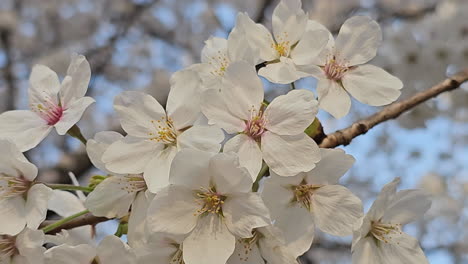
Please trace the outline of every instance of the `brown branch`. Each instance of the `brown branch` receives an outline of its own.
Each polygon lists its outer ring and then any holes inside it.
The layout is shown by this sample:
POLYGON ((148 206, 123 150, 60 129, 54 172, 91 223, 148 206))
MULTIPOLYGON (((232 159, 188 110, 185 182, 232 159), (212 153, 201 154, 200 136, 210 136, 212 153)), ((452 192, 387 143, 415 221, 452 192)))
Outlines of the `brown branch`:
MULTIPOLYGON (((103 217, 98 217, 94 216, 90 213, 88 213, 62 225, 59 227, 48 232, 46 233, 49 234, 55 234, 61 231, 62 230, 66 230, 71 229, 82 226, 91 225, 93 226, 102 222, 104 222, 112 219, 110 219, 103 217)), ((45 221, 41 224, 41 228, 42 227, 52 224, 57 221, 53 220, 47 220, 49 221, 45 221)))
POLYGON ((356 137, 365 133, 375 126, 391 119, 394 119, 422 103, 445 92, 453 90, 459 87, 463 82, 468 81, 468 68, 467 68, 440 83, 425 91, 418 93, 411 97, 405 100, 391 104, 379 112, 369 117, 356 122, 347 128, 335 132, 326 136, 319 145, 321 148, 333 148, 340 145, 347 145, 356 137))

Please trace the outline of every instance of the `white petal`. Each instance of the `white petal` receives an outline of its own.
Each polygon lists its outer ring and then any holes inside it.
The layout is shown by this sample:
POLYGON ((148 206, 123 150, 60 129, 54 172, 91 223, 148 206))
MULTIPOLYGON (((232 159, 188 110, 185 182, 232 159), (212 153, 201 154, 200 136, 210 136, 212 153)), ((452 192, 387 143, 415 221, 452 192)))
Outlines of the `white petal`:
POLYGON ((304 133, 294 136, 280 136, 268 131, 263 135, 262 139, 261 148, 263 153, 263 157, 268 166, 276 173, 282 176, 292 176, 302 172, 307 172, 314 168, 316 163, 320 160, 320 152, 318 147, 314 140, 309 137, 304 133))
POLYGON ((412 263, 416 263, 427 264, 429 263, 419 245, 418 240, 404 233, 398 235, 397 240, 392 243, 386 244, 382 246, 380 251, 383 259, 388 260, 387 264, 412 263))
POLYGON ((264 187, 261 194, 264 201, 271 214, 271 219, 274 220, 281 216, 286 208, 291 207, 291 202, 294 198, 294 194, 291 188, 291 186, 297 185, 301 183, 303 179, 301 175, 290 177, 282 177, 277 175, 273 175, 266 179, 264 183, 264 187))
POLYGON ((166 105, 167 115, 172 118, 175 128, 178 130, 191 126, 201 113, 200 102, 201 82, 200 78, 196 72, 192 70, 187 69, 185 70, 179 71, 173 74, 170 80, 171 86, 166 105))
POLYGON ((301 78, 309 76, 309 74, 298 70, 295 66, 293 61, 288 58, 282 57, 280 61, 275 63, 268 64, 260 69, 258 73, 260 76, 264 77, 271 82, 275 83, 284 84, 288 84, 293 82, 301 78))
POLYGON ((111 144, 119 140, 123 139, 123 137, 120 133, 112 131, 103 131, 97 133, 94 137, 94 139, 90 139, 87 141, 86 148, 88 156, 95 167, 104 172, 111 174, 105 167, 105 165, 102 160, 103 154, 111 144))
POLYGON ((309 19, 307 23, 306 31, 303 38, 307 38, 304 36, 312 33, 309 32, 315 32, 314 35, 319 31, 323 31, 327 33, 328 37, 327 38, 328 40, 325 46, 317 56, 311 62, 312 64, 320 66, 324 66, 328 61, 330 57, 330 55, 334 54, 335 47, 335 43, 333 35, 329 32, 327 28, 318 22, 313 20, 309 19))
POLYGON ((21 196, 11 198, 7 199, 0 199, 0 234, 16 235, 24 228, 26 224, 26 220, 25 201, 21 196))
POLYGON ((312 197, 312 210, 317 227, 321 230, 332 235, 339 236, 346 236, 352 234, 354 225, 363 214, 363 210, 361 200, 345 187, 338 185, 326 185, 315 191, 312 197))
POLYGON ((317 89, 319 101, 319 107, 324 110, 331 114, 334 118, 341 118, 348 114, 351 107, 351 101, 350 97, 344 88, 338 83, 325 77, 326 78, 319 78, 318 80, 317 89))
POLYGON ((240 118, 233 114, 228 108, 227 104, 225 100, 219 91, 214 89, 206 90, 202 95, 202 104, 201 106, 203 113, 208 119, 210 124, 215 124, 220 127, 224 129, 228 133, 235 133, 243 131, 245 128, 245 122, 240 118))
POLYGON ((137 258, 135 254, 131 248, 119 238, 113 235, 109 235, 102 240, 97 248, 97 255, 101 264, 137 264, 137 258))
POLYGON ((402 89, 403 85, 401 81, 396 77, 388 73, 384 70, 375 66, 366 64, 366 65, 358 66, 346 73, 342 80, 343 85, 348 92, 359 101, 368 105, 377 106, 385 105, 393 102, 398 99, 401 93, 400 89, 402 89))
POLYGON ((303 90, 293 90, 287 94, 276 97, 268 106, 265 112, 265 116, 268 120, 266 128, 270 131, 279 135, 296 135, 304 132, 304 131, 313 121, 318 111, 318 103, 311 91, 303 90))
POLYGON ((229 140, 225 143, 223 151, 227 153, 228 152, 233 152, 238 154, 239 160, 240 165, 244 167, 248 170, 251 177, 253 181, 255 181, 259 172, 260 172, 262 164, 262 153, 259 146, 257 142, 248 136, 244 134, 240 134, 235 136, 229 140))
POLYGON ((282 231, 277 228, 273 226, 262 227, 256 230, 264 237, 259 239, 258 243, 262 257, 265 259, 268 264, 298 264, 296 258, 289 249, 284 244, 282 231))
POLYGON ((420 190, 404 190, 396 193, 392 200, 393 200, 386 210, 382 219, 383 222, 399 224, 403 224, 403 225, 416 220, 422 217, 426 211, 431 207, 431 201, 426 193, 420 190))
POLYGON ((47 264, 79 264, 90 263, 95 258, 96 254, 96 250, 92 246, 85 244, 75 246, 71 246, 64 244, 59 246, 53 247, 44 253, 46 261, 44 262, 47 264))
MULTIPOLYGON (((26 264, 42 264, 44 260, 43 261, 45 249, 41 246, 44 244, 44 232, 40 230, 33 230, 26 228, 16 237, 16 246, 20 255, 24 257, 27 261, 23 262, 26 264)), ((13 261, 13 264, 21 263, 13 261)))
POLYGON ((282 0, 277 6, 274 10, 272 16, 272 23, 274 36, 276 41, 280 43, 284 41, 288 41, 291 46, 297 43, 301 38, 306 28, 308 17, 302 9, 300 0, 282 0))
POLYGON ((52 195, 52 189, 51 189, 43 184, 34 184, 29 190, 27 194, 26 204, 25 204, 27 227, 33 229, 37 229, 42 222, 46 219, 47 210, 49 201, 52 195))
POLYGON ((149 162, 156 155, 163 149, 164 145, 150 140, 146 140, 129 136, 126 137, 111 144, 104 153, 102 159, 105 164, 107 169, 110 171, 118 173, 131 173, 135 174, 142 173, 149 162))
POLYGON ((24 155, 18 148, 14 143, 9 140, 0 140, 0 149, 2 150, 0 153, 0 173, 2 173, 14 177, 23 177, 28 180, 32 181, 36 178, 38 171, 37 167, 33 164, 28 161, 24 155))
POLYGON ((228 108, 232 114, 241 119, 248 120, 251 116, 252 109, 258 110, 264 98, 264 92, 262 83, 256 72, 255 67, 244 61, 240 61, 229 64, 231 65, 226 70, 224 82, 225 87, 220 91, 228 108))
POLYGON ((47 124, 47 122, 42 119, 35 113, 27 110, 15 110, 2 113, 0 116, 0 138, 11 139, 18 147, 22 151, 26 151, 35 147, 48 135, 52 127, 47 124))
POLYGON ((212 183, 216 186, 216 191, 222 194, 238 193, 239 192, 244 193, 250 191, 253 182, 251 177, 246 168, 240 166, 237 155, 235 155, 232 153, 220 153, 212 157, 209 164, 210 172, 212 176, 212 183))
POLYGON ((382 263, 386 263, 386 261, 381 255, 380 250, 377 246, 372 238, 368 237, 366 237, 358 242, 356 245, 352 254, 352 263, 355 264, 369 264, 382 263))
POLYGON ((152 232, 161 232, 174 234, 176 235, 189 233, 197 224, 198 216, 197 211, 201 206, 197 204, 194 191, 185 187, 179 186, 171 185, 158 192, 148 209, 147 221, 149 230, 152 232))
POLYGON ((59 121, 54 125, 59 135, 65 135, 70 128, 78 122, 81 118, 84 112, 91 104, 95 102, 94 98, 88 97, 84 97, 72 102, 63 113, 63 114, 59 121))
POLYGON ((145 168, 144 173, 144 178, 148 187, 151 192, 156 193, 160 189, 167 186, 169 183, 169 176, 172 162, 177 152, 177 148, 174 146, 170 146, 161 151, 150 160, 145 168))
POLYGON ((89 64, 84 55, 73 54, 71 60, 70 64, 67 71, 67 76, 71 77, 72 82, 71 85, 66 87, 66 89, 62 86, 60 92, 62 101, 66 106, 72 99, 76 98, 77 99, 83 97, 86 93, 91 76, 91 69, 89 64))
POLYGON ((244 28, 245 24, 242 20, 244 20, 245 13, 238 13, 235 27, 231 31, 228 37, 228 41, 227 48, 229 59, 232 61, 238 61, 243 60, 247 62, 251 65, 256 65, 261 61, 260 54, 259 50, 252 47, 251 43, 248 41, 246 41, 247 29, 244 28))
POLYGON ((288 248, 293 256, 297 257, 308 251, 311 245, 314 238, 315 230, 315 226, 312 215, 307 209, 296 204, 292 204, 284 210, 281 215, 278 216, 274 224, 277 227, 283 232, 287 248, 288 248))
POLYGON ((209 165, 211 158, 215 153, 206 152, 198 150, 192 149, 183 149, 177 153, 173 161, 172 166, 170 173, 170 183, 176 185, 184 186, 191 189, 196 190, 202 187, 208 188, 210 184, 210 178, 209 165))
POLYGON ((49 200, 48 209, 54 212, 62 217, 67 217, 82 211, 86 209, 81 200, 76 196, 70 192, 66 191, 57 190, 53 190, 52 194, 49 200))
POLYGON ((200 150, 210 152, 218 153, 221 148, 221 143, 224 139, 224 135, 223 131, 219 128, 215 126, 193 126, 185 131, 177 137, 177 141, 178 149, 191 148, 200 150))
POLYGON ((237 20, 237 26, 244 28, 247 39, 254 49, 257 49, 260 53, 260 58, 266 61, 270 61, 278 58, 279 57, 274 47, 275 43, 272 36, 268 30, 262 24, 258 24, 248 17, 247 13, 239 13, 237 20))
POLYGON ((233 234, 231 234, 221 218, 213 214, 208 215, 200 218, 197 225, 190 235, 184 240, 183 257, 186 264, 214 264, 225 263, 234 251, 235 245, 235 238, 233 234))
POLYGON ((355 161, 354 157, 345 153, 342 149, 328 149, 320 148, 321 160, 317 163, 315 168, 309 172, 307 174, 306 180, 308 184, 317 184, 322 185, 333 184, 337 184, 339 180, 353 165, 355 161))
POLYGON ((234 194, 229 196, 226 200, 222 208, 225 222, 230 231, 237 236, 244 238, 252 237, 252 230, 259 227, 268 226, 271 222, 268 210, 264 204, 262 198, 256 193, 244 193, 240 194, 234 194))
POLYGON ((161 123, 166 116, 165 111, 158 101, 151 96, 142 92, 132 91, 126 91, 115 97, 114 104, 115 110, 119 116, 122 128, 130 135, 138 137, 148 138, 150 137, 149 133, 154 133, 157 129, 157 124, 154 122, 161 121, 161 123))
POLYGON ((138 193, 132 205, 132 210, 129 218, 128 225, 128 230, 127 237, 129 245, 136 249, 144 246, 147 242, 148 233, 146 227, 146 223, 147 213, 150 202, 154 199, 154 195, 148 191, 144 192, 143 191, 138 193))
POLYGON ((37 64, 33 66, 31 74, 29 80, 29 87, 28 91, 29 95, 29 101, 30 105, 35 105, 40 104, 44 105, 45 102, 51 102, 57 105, 58 103, 58 94, 60 87, 60 83, 58 77, 56 73, 46 66, 37 64))
POLYGON ((379 24, 370 18, 365 16, 355 16, 345 21, 336 39, 336 49, 338 52, 338 59, 345 60, 351 66, 365 63, 375 57, 379 45, 382 40, 382 35, 379 24))
POLYGON ((312 31, 308 30, 309 31, 305 31, 301 39, 296 46, 292 49, 291 54, 292 59, 296 65, 305 65, 312 64, 317 61, 317 56, 323 51, 329 40, 329 32, 324 30, 316 30, 312 31))
POLYGON ((136 192, 130 189, 128 181, 125 177, 117 176, 110 176, 100 183, 87 197, 85 203, 86 208, 94 215, 110 218, 118 217, 122 217, 128 214, 130 207, 136 196, 136 192))
POLYGON ((388 183, 384 186, 368 212, 367 215, 371 220, 378 220, 382 218, 389 205, 393 200, 393 199, 396 194, 396 190, 397 186, 400 182, 400 178, 395 178, 392 182, 388 183))

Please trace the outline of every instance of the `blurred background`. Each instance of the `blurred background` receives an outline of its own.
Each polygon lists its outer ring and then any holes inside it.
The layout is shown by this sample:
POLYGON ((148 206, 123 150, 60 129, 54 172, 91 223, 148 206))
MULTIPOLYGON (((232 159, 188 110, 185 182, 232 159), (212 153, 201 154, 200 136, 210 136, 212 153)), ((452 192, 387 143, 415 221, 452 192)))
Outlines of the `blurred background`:
MULTIPOLYGON (((93 74, 88 94, 98 101, 86 113, 79 124, 85 137, 89 138, 99 131, 120 129, 112 108, 113 97, 124 90, 145 90, 164 104, 169 90, 169 79, 172 73, 199 61, 201 49, 209 36, 226 37, 234 25, 237 12, 246 12, 256 21, 270 27, 271 14, 278 1, 267 0, 133 0, 0 0, 0 112, 15 109, 26 109, 28 78, 32 66, 38 63, 47 65, 63 77, 73 52, 86 55, 91 64, 93 74)), ((345 150, 358 160, 353 168, 343 179, 343 183, 362 199, 367 210, 384 184, 399 176, 402 180, 401 188, 423 188, 433 196, 433 206, 422 221, 407 226, 406 231, 419 239, 431 263, 468 263, 468 84, 455 91, 443 94, 394 120, 380 125, 365 135, 355 139, 345 150)), ((378 56, 371 62, 399 77, 405 85, 401 99, 428 88, 468 65, 468 0, 303 0, 303 6, 312 19, 319 21, 336 34, 344 21, 353 15, 362 14, 370 16, 380 23, 384 37, 378 56)), ((26 153, 29 159, 40 168, 40 176, 43 181, 68 182, 67 172, 72 170, 82 182, 97 172, 87 158, 80 143, 74 138, 51 135, 36 148, 26 153)), ((320 263, 350 263, 350 238, 335 238, 319 233, 311 250, 302 259, 303 264, 320 263)), ((354 101, 351 114, 337 121, 323 111, 318 114, 327 134, 380 110, 354 101)), ((269 99, 286 92, 290 87, 266 83, 269 99)), ((312 77, 297 82, 296 87, 315 90, 315 82, 312 77)), ((97 226, 100 232, 115 232, 115 226, 97 226)))

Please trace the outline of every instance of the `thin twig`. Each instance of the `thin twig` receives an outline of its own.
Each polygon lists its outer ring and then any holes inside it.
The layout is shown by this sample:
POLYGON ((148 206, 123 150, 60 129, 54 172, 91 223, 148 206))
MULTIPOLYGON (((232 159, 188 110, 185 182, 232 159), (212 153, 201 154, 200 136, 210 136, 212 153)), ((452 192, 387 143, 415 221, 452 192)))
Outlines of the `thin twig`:
POLYGON ((333 148, 342 145, 347 145, 356 137, 365 133, 375 126, 391 119, 395 119, 402 114, 412 109, 420 104, 445 92, 453 90, 459 87, 463 82, 468 81, 468 68, 467 68, 440 83, 425 91, 418 93, 411 97, 402 101, 391 104, 379 112, 369 117, 356 122, 347 128, 335 132, 326 136, 319 145, 321 148, 333 148))

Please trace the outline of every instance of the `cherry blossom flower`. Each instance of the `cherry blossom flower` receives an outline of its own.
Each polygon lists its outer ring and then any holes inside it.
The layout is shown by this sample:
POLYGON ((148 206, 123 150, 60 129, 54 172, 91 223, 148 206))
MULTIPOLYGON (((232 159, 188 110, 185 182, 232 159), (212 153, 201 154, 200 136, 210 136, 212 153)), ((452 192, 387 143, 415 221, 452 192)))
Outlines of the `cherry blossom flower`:
POLYGON ((255 179, 262 166, 262 158, 272 170, 282 176, 292 176, 300 172, 305 172, 311 170, 320 158, 319 148, 313 140, 303 132, 312 122, 317 112, 317 103, 312 92, 305 90, 294 90, 285 95, 277 97, 267 106, 263 103, 264 93, 262 84, 254 69, 250 67, 244 62, 235 62, 228 67, 225 78, 224 87, 221 91, 213 90, 205 91, 202 96, 203 100, 202 110, 210 123, 218 125, 228 133, 238 133, 224 145, 224 152, 236 152, 239 156, 240 164, 248 169, 253 179, 255 179))
MULTIPOLYGON (((147 186, 145 180, 141 174, 129 174, 125 175, 110 175, 97 185, 93 191, 86 198, 85 206, 96 216, 101 216, 109 218, 122 217, 128 214, 130 208, 139 192, 143 192, 147 190, 147 186)), ((107 171, 102 160, 102 155, 112 143, 125 138, 117 132, 109 131, 104 131, 96 134, 94 139, 87 140, 87 151, 91 160, 96 167, 106 172, 107 171)))
POLYGON ((337 184, 340 178, 354 163, 354 158, 338 149, 321 149, 322 158, 315 168, 309 172, 299 174, 293 177, 279 177, 274 174, 266 180, 262 196, 271 213, 272 218, 275 222, 275 226, 283 231, 286 243, 296 257, 301 255, 309 249, 313 240, 316 226, 321 230, 332 235, 345 236, 352 234, 353 227, 362 215, 362 205, 360 199, 353 194, 346 188, 337 184))
POLYGON ((36 166, 28 161, 25 157, 11 141, 7 140, 0 140, 0 175, 0 234, 16 235, 23 230, 25 226, 36 230, 45 219, 46 215, 48 202, 52 190, 44 185, 35 183, 34 181, 37 175, 38 171, 36 166))
POLYGON ((265 67, 259 69, 259 74, 272 82, 285 84, 293 82, 299 79, 310 75, 302 69, 311 64, 316 56, 320 53, 327 43, 328 39, 327 31, 321 29, 315 30, 306 30, 308 15, 301 9, 301 0, 282 0, 274 10, 272 20, 273 35, 261 24, 257 24, 246 15, 240 15, 238 18, 238 28, 242 28, 245 32, 246 38, 255 49, 257 49, 262 60, 267 62, 265 67))
POLYGON ((227 264, 260 264, 264 263, 273 264, 296 264, 298 263, 295 256, 293 256, 289 249, 285 246, 281 231, 272 226, 258 228, 253 230, 253 236, 249 238, 238 238, 236 242, 236 247, 234 252, 228 260, 227 264))
MULTIPOLYGON (((203 82, 203 87, 206 89, 221 89, 222 85, 221 84, 225 72, 230 63, 242 60, 248 62, 253 68, 259 61, 258 52, 254 51, 248 41, 245 41, 245 29, 236 25, 230 33, 227 39, 216 37, 212 37, 205 41, 205 45, 201 53, 201 63, 193 66, 196 71, 198 71, 203 82)), ((240 22, 246 14, 239 13, 236 24, 240 22)))
POLYGON ((167 186, 170 167, 175 154, 183 148, 193 148, 208 151, 216 152, 220 150, 224 135, 220 129, 213 126, 193 125, 200 115, 199 94, 199 80, 197 74, 189 69, 175 74, 171 80, 172 84, 168 99, 166 112, 156 99, 149 95, 141 92, 131 91, 124 92, 115 98, 114 107, 119 116, 122 127, 128 134, 125 138, 118 140, 110 145, 103 155, 102 160, 109 171, 117 173, 134 174, 143 173, 148 189, 152 192, 167 186))
POLYGON ((38 145, 48 134, 55 127, 59 135, 63 135, 78 122, 86 109, 95 100, 90 97, 84 97, 87 90, 91 72, 89 64, 84 56, 74 54, 67 71, 67 75, 61 83, 56 73, 49 68, 43 65, 36 65, 33 67, 29 81, 29 101, 31 110, 16 110, 5 112, 0 115, 0 138, 4 138, 11 139, 18 147, 22 151, 28 150, 38 145))
POLYGON ((0 263, 5 264, 41 264, 45 262, 43 262, 45 249, 42 245, 44 244, 44 235, 43 231, 26 228, 19 233, 20 234, 14 236, 6 235, 0 235, 0 263))
MULTIPOLYGON (((362 16, 356 16, 347 20, 342 26, 335 41, 332 36, 328 31, 329 39, 327 46, 318 56, 314 58, 314 64, 319 67, 309 67, 303 71, 308 72, 318 79, 317 89, 320 107, 331 114, 336 118, 340 118, 346 115, 349 111, 351 104, 351 100, 348 93, 361 102, 373 106, 380 106, 388 104, 394 101, 400 96, 403 85, 399 79, 380 68, 366 63, 376 56, 377 49, 382 39, 380 28, 377 23, 368 17, 362 16)), ((317 22, 309 21, 308 26, 309 31, 326 29, 317 22)))
POLYGON ((352 247, 352 262, 356 264, 367 263, 428 263, 428 262, 416 238, 410 236, 402 231, 402 226, 421 217, 431 207, 431 202, 426 194, 419 190, 405 190, 397 192, 396 189, 401 179, 397 178, 391 182, 386 184, 366 215, 362 220, 362 224, 359 229, 354 232, 352 247))
POLYGON ((187 235, 183 242, 183 259, 186 264, 204 263, 209 264, 225 263, 235 250, 236 237, 249 238, 253 236, 252 229, 270 225, 269 213, 258 193, 251 193, 252 181, 246 169, 240 166, 236 156, 231 153, 223 153, 215 154, 192 149, 184 149, 175 157, 170 178, 171 184, 156 195, 148 210, 147 223, 150 232, 161 232, 176 235, 187 235))

